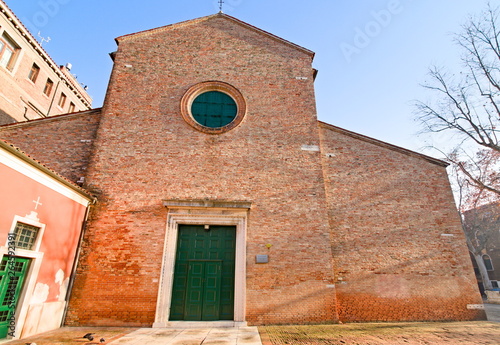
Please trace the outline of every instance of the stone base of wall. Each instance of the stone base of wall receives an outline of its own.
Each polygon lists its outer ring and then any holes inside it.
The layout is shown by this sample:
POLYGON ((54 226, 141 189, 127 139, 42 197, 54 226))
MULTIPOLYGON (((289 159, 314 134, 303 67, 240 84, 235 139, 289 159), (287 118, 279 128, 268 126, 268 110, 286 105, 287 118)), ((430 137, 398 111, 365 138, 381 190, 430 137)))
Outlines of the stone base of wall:
POLYGON ((33 335, 38 334, 60 328, 66 302, 62 301, 57 302, 51 302, 40 304, 36 304, 30 305, 21 336, 22 339, 33 335))

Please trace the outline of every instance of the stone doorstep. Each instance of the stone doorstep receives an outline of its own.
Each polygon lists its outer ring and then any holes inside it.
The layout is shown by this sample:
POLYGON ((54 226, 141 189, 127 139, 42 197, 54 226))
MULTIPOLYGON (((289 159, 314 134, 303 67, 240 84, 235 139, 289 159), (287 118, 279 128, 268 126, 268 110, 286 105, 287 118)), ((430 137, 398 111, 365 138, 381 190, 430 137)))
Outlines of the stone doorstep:
POLYGON ((171 321, 166 323, 166 325, 162 327, 155 327, 153 324, 153 328, 172 328, 179 329, 198 328, 202 329, 203 328, 232 328, 247 327, 247 322, 223 321, 171 321))

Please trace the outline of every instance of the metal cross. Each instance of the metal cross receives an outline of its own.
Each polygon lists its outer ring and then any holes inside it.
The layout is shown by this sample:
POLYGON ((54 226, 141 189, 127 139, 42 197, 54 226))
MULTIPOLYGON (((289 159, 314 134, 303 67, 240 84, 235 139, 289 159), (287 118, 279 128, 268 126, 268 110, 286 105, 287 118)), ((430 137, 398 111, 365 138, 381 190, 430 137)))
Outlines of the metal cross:
POLYGON ((40 197, 38 197, 38 198, 35 202, 35 200, 32 201, 36 204, 35 209, 36 210, 38 206, 39 206, 44 204, 40 203, 40 197))
POLYGON ((219 2, 219 12, 222 13, 223 13, 222 9, 224 1, 222 0, 217 1, 219 2))

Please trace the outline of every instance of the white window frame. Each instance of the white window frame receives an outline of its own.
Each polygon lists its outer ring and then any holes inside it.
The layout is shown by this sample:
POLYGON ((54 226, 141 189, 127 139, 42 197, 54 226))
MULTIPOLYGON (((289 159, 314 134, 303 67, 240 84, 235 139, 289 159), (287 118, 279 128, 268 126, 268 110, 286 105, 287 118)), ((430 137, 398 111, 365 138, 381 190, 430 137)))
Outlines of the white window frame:
MULTIPOLYGON (((33 249, 29 250, 23 249, 17 249, 16 247, 16 252, 27 254, 24 252, 38 252, 40 248, 42 239, 45 229, 45 224, 39 222, 31 218, 25 217, 21 217, 16 215, 10 228, 9 235, 14 235, 17 223, 22 223, 33 226, 39 228, 37 236, 33 245, 33 249)), ((8 237, 6 241, 6 245, 8 248, 8 241, 9 243, 8 237)))
POLYGON ((21 48, 11 36, 4 31, 0 35, 0 41, 2 41, 3 45, 0 49, 0 62, 3 60, 5 51, 7 47, 13 49, 12 55, 9 58, 6 65, 0 64, 0 66, 11 72, 13 72, 20 55, 21 48))

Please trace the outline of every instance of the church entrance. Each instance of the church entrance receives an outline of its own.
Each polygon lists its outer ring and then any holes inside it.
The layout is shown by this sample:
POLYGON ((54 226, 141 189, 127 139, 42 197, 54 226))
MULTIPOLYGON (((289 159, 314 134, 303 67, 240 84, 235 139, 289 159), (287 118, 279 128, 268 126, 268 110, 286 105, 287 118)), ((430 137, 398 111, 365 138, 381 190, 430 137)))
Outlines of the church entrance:
POLYGON ((236 232, 236 226, 196 225, 184 225, 180 224, 178 230, 177 249, 175 262, 170 315, 170 320, 201 321, 234 320, 234 299, 236 232))

